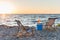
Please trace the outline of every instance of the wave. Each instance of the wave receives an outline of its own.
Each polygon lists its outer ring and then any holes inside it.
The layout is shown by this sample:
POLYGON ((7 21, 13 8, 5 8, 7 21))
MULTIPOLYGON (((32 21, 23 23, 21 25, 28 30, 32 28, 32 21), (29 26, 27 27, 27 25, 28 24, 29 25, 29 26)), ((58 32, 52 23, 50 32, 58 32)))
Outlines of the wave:
POLYGON ((60 19, 60 14, 11 14, 7 15, 8 16, 4 19, 3 20, 1 15, 0 17, 0 22, 1 20, 0 24, 13 25, 17 25, 15 21, 14 20, 16 19, 21 21, 23 25, 33 25, 36 26, 33 24, 37 24, 32 22, 32 21, 36 21, 39 17, 41 21, 42 19, 42 23, 43 21, 45 23, 48 19, 50 17, 55 17, 59 18, 59 19, 56 20, 55 24, 58 23, 56 24, 60 23, 60 20, 59 22, 60 19))

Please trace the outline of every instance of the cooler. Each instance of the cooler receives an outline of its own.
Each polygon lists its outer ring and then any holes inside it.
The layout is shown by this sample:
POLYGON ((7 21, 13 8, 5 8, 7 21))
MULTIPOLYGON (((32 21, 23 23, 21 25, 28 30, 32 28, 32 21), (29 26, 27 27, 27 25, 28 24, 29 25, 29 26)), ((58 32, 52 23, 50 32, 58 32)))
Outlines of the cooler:
POLYGON ((38 24, 37 25, 37 30, 42 30, 43 29, 43 25, 44 24, 40 23, 38 24))

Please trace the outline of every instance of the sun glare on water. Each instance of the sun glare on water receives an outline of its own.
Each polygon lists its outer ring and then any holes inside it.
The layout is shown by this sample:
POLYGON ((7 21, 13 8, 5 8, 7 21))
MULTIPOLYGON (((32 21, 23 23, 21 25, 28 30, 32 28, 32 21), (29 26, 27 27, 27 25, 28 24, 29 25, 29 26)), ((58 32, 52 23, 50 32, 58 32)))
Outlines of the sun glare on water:
POLYGON ((0 14, 3 14, 8 13, 6 14, 12 13, 15 9, 15 7, 12 3, 8 2, 2 2, 4 1, 0 2, 0 14))

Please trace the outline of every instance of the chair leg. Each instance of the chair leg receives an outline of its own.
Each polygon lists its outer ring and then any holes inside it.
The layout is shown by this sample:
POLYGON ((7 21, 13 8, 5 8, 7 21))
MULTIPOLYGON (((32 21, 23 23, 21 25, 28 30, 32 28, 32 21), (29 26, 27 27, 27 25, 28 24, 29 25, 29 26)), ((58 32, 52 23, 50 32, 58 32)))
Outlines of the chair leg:
POLYGON ((20 33, 17 33, 17 37, 23 37, 23 33, 22 32, 18 32, 20 33))

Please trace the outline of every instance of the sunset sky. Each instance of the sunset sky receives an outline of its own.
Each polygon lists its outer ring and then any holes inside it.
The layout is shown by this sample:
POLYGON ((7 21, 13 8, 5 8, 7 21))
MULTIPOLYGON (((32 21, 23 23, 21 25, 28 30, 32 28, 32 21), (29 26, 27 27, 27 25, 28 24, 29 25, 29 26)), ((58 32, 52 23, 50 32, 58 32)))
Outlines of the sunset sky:
POLYGON ((0 14, 3 13, 15 13, 15 14, 17 13, 22 14, 20 13, 26 14, 33 13, 37 14, 35 13, 41 13, 39 14, 44 13, 60 13, 60 0, 0 0, 0 14))

